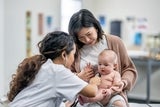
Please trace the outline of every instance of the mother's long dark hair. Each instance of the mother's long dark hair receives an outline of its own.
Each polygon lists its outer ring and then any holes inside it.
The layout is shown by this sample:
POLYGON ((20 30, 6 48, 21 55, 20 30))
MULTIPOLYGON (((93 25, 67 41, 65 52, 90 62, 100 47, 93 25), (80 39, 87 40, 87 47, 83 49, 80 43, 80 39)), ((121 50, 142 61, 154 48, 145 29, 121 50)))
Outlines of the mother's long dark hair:
POLYGON ((44 38, 43 40, 38 43, 38 44, 40 55, 36 55, 28 58, 25 58, 19 65, 17 69, 17 73, 12 75, 12 80, 10 83, 10 90, 7 96, 9 101, 12 101, 18 93, 26 87, 31 84, 39 70, 41 66, 41 65, 45 63, 47 59, 49 59, 53 60, 61 55, 62 52, 64 51, 68 54, 73 50, 74 42, 73 38, 66 33, 64 32, 59 31, 55 31, 55 32, 48 33, 44 38))
POLYGON ((101 38, 102 40, 102 35, 104 35, 104 32, 99 22, 96 18, 89 10, 85 9, 82 9, 72 15, 69 22, 68 31, 70 35, 74 37, 76 43, 79 49, 82 48, 83 44, 84 45, 82 42, 78 40, 78 33, 82 28, 95 27, 93 28, 97 29, 98 33, 97 31, 98 39, 97 37, 98 42, 101 38))

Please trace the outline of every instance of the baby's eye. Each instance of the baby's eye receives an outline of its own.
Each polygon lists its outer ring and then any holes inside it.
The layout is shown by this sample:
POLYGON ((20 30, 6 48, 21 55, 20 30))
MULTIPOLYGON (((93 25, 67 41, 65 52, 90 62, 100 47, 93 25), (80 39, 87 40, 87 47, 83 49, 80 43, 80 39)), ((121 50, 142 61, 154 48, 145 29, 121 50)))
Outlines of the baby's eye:
POLYGON ((107 64, 103 65, 106 66, 110 66, 107 64))

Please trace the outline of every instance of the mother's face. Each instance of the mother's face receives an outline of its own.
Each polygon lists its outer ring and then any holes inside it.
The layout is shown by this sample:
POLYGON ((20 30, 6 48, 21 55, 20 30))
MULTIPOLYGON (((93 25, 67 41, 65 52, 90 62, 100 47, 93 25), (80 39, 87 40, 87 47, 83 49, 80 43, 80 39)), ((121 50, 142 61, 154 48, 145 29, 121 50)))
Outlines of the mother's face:
POLYGON ((83 27, 78 33, 78 40, 85 44, 86 45, 94 45, 97 41, 97 30, 93 27, 83 27))

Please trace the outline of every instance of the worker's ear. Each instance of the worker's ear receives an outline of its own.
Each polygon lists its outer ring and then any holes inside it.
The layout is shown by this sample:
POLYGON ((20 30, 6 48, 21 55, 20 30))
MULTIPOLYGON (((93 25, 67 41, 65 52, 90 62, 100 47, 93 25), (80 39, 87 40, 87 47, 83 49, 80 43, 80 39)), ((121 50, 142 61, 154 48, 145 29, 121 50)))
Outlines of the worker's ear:
POLYGON ((61 55, 63 60, 66 60, 66 52, 64 50, 62 53, 62 55, 61 55))

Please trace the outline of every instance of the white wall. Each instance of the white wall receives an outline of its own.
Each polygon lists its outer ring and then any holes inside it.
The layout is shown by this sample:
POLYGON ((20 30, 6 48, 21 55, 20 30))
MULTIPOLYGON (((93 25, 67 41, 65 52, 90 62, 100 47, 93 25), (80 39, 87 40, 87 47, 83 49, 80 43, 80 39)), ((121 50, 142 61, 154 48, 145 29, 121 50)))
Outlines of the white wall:
MULTIPOLYGON (((104 31, 107 32, 111 31, 110 30, 110 28, 109 24, 111 20, 117 19, 121 20, 125 22, 126 17, 129 16, 133 16, 139 18, 143 18, 143 17, 148 19, 148 27, 147 34, 160 32, 160 27, 159 20, 160 14, 158 11, 160 8, 159 3, 160 5, 160 0, 99 0, 83 0, 84 8, 87 8, 93 11, 96 17, 97 17, 100 15, 105 15, 107 19, 107 26, 104 27, 104 31), (90 4, 94 5, 91 8, 90 4)), ((126 43, 128 39, 127 37, 128 35, 126 31, 124 30, 126 32, 122 32, 122 37, 126 43)), ((125 23, 123 24, 125 25, 125 23)), ((125 30, 125 26, 124 27, 125 30)))
POLYGON ((82 0, 82 8, 85 8, 93 12, 95 12, 96 11, 94 7, 95 5, 95 0, 82 0))
POLYGON ((4 16, 3 18, 4 14, 4 0, 0 0, 0 86, 1 84, 0 89, 0 96, 3 96, 4 92, 4 73, 5 75, 4 68, 4 26, 3 28, 4 24, 3 21, 4 23, 4 16))
MULTIPOLYGON (((60 23, 60 0, 0 0, 0 50, 1 48, 0 57, 0 86, 1 84, 0 91, 0 96, 4 94, 8 91, 8 85, 11 78, 11 74, 15 72, 17 66, 24 57, 26 57, 26 44, 25 23, 25 15, 26 11, 31 11, 32 15, 32 49, 33 53, 37 53, 38 52, 36 46, 37 42, 42 38, 42 36, 40 37, 37 33, 38 20, 37 19, 38 13, 44 13, 45 16, 49 15, 53 15, 53 18, 55 27, 59 27, 60 23)), ((94 12, 94 13, 97 17, 100 15, 106 15, 107 17, 107 25, 104 29, 104 31, 108 32, 109 30, 109 21, 113 19, 122 19, 122 20, 127 16, 133 15, 137 17, 147 17, 149 22, 149 31, 152 32, 160 32, 160 28, 159 19, 160 15, 158 12, 160 9, 160 0, 99 0, 82 0, 83 2, 82 6, 83 8, 87 8, 94 12)))
POLYGON ((5 58, 4 61, 5 81, 5 94, 8 90, 8 84, 11 79, 11 74, 15 72, 18 65, 26 56, 26 41, 25 22, 26 20, 25 19, 26 11, 30 11, 32 15, 31 22, 31 26, 32 32, 31 34, 32 50, 34 54, 38 52, 37 47, 36 47, 39 40, 42 39, 43 36, 39 36, 38 33, 38 13, 43 13, 46 19, 47 14, 53 16, 53 22, 55 27, 59 27, 60 17, 59 19, 60 14, 60 10, 59 9, 60 5, 60 1, 58 0, 13 0, 5 0, 4 13, 5 13, 4 18, 5 16, 5 24, 4 29, 5 27, 4 50, 5 53, 4 58, 5 58))

